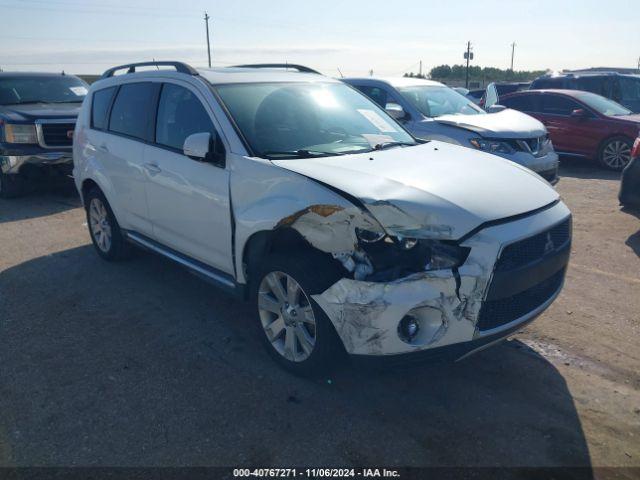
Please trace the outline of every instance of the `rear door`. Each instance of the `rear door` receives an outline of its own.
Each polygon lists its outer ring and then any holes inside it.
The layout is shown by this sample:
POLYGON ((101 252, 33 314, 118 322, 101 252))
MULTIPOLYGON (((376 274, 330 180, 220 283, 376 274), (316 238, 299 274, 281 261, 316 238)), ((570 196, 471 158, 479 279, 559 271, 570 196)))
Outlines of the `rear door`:
POLYGON ((183 154, 184 141, 189 135, 206 132, 212 135, 212 147, 222 152, 225 148, 214 122, 214 117, 202 95, 188 84, 176 82, 162 84, 158 103, 153 142, 145 148, 144 163, 148 180, 147 189, 150 217, 153 224, 154 237, 161 243, 179 252, 229 274, 233 272, 231 249, 231 219, 229 197, 229 173, 224 162, 216 163, 189 158, 183 154))
POLYGON ((97 142, 96 149, 103 160, 102 164, 108 177, 112 183, 120 213, 123 218, 119 219, 123 227, 151 236, 152 230, 146 196, 146 173, 143 165, 145 144, 153 133, 149 119, 153 117, 154 111, 153 107, 157 93, 158 85, 150 82, 125 83, 119 87, 111 107, 106 136, 97 142))

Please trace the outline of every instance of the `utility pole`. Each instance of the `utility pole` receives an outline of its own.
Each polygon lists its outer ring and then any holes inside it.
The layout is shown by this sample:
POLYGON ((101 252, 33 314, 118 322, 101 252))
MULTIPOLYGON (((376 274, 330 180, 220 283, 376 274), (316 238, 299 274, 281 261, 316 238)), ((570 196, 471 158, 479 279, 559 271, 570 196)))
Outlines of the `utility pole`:
POLYGON ((209 27, 209 20, 210 18, 207 12, 204 13, 204 18, 206 26, 207 51, 208 55, 208 65, 210 69, 211 67, 211 53, 210 48, 209 27))
POLYGON ((511 45, 512 49, 511 60, 511 70, 513 73, 514 69, 514 53, 516 44, 514 41, 511 45))
POLYGON ((422 60, 420 60, 419 75, 419 77, 422 77, 422 60))
POLYGON ((465 53, 464 52, 464 57, 466 60, 466 73, 465 88, 467 88, 468 90, 469 84, 469 66, 470 60, 473 60, 473 55, 471 42, 469 40, 467 44, 467 49, 465 53))

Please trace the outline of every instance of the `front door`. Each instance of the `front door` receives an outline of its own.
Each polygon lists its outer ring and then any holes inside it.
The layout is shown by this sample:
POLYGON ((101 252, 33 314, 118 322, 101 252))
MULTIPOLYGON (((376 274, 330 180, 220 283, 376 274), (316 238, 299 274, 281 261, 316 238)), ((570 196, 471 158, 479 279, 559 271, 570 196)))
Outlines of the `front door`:
POLYGON ((552 94, 541 95, 541 112, 540 119, 546 127, 556 150, 560 152, 571 153, 589 156, 594 156, 602 139, 603 131, 603 121, 584 105, 568 97, 552 94), (585 111, 583 116, 576 116, 571 113, 577 110, 585 111))
POLYGON ((231 251, 231 219, 229 199, 229 173, 224 164, 218 164, 186 157, 183 152, 184 141, 191 134, 208 132, 221 149, 221 143, 209 113, 198 94, 185 86, 165 82, 160 92, 155 133, 155 142, 146 147, 144 165, 148 175, 147 194, 150 215, 156 240, 169 247, 226 273, 233 274, 233 265, 231 251))

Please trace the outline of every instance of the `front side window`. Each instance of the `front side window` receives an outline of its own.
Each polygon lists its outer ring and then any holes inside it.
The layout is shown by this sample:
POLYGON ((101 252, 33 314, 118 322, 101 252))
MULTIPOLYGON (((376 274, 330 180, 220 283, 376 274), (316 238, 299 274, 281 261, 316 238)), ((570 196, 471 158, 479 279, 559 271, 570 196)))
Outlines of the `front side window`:
POLYGON ((576 92, 576 97, 590 107, 603 115, 612 116, 630 115, 632 112, 621 105, 607 98, 587 92, 576 92))
POLYGON ((0 78, 0 105, 7 105, 37 103, 82 103, 87 93, 87 84, 78 78, 73 76, 35 75, 31 76, 21 75, 0 78))
POLYGON ((93 95, 91 118, 91 123, 93 128, 101 130, 106 128, 108 109, 111 103, 112 98, 116 90, 116 86, 96 91, 93 95))
POLYGON ((450 88, 443 86, 413 86, 398 89, 401 95, 423 114, 428 117, 438 117, 444 115, 467 115, 484 114, 485 112, 464 96, 450 88))
POLYGON ((185 139, 189 136, 196 133, 211 133, 212 138, 215 134, 214 127, 209 116, 200 101, 193 92, 185 88, 172 84, 163 84, 158 109, 156 128, 156 143, 165 146, 182 151, 185 139))
POLYGON ((556 115, 570 116, 573 110, 581 108, 579 104, 573 100, 559 95, 544 95, 542 98, 542 113, 556 115))
POLYGON ((359 86, 356 88, 371 99, 382 108, 386 108, 388 101, 388 96, 386 91, 378 87, 364 86, 359 86))
POLYGON ((152 101, 155 96, 155 88, 153 83, 139 83, 125 84, 121 86, 113 105, 110 117, 109 126, 109 130, 113 132, 122 134, 139 139, 148 139, 149 135, 149 119, 153 118, 152 101))
POLYGON ((215 89, 243 136, 257 155, 266 158, 298 158, 308 156, 337 155, 370 151, 375 148, 400 144, 416 144, 415 140, 383 110, 373 102, 350 87, 341 83, 318 83, 297 82, 293 83, 263 83, 218 85, 215 89))

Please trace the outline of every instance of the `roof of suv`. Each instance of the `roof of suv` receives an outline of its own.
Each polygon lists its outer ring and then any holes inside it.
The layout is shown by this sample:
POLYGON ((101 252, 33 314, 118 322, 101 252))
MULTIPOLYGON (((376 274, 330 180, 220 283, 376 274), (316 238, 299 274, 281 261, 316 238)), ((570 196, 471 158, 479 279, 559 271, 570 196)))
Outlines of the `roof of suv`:
POLYGON ((200 75, 212 84, 247 83, 270 82, 315 82, 320 81, 325 82, 338 83, 338 80, 318 74, 301 72, 290 70, 271 68, 250 68, 226 67, 224 68, 198 68, 197 70, 200 75))
POLYGON ((125 66, 117 68, 125 70, 125 73, 103 76, 100 81, 116 79, 126 80, 136 78, 171 77, 182 78, 186 76, 195 77, 200 77, 214 85, 240 83, 285 82, 312 82, 339 83, 338 80, 315 73, 300 72, 293 69, 277 68, 222 67, 218 68, 189 68, 192 73, 165 68, 159 69, 150 68, 146 65, 148 69, 127 73, 125 66))

